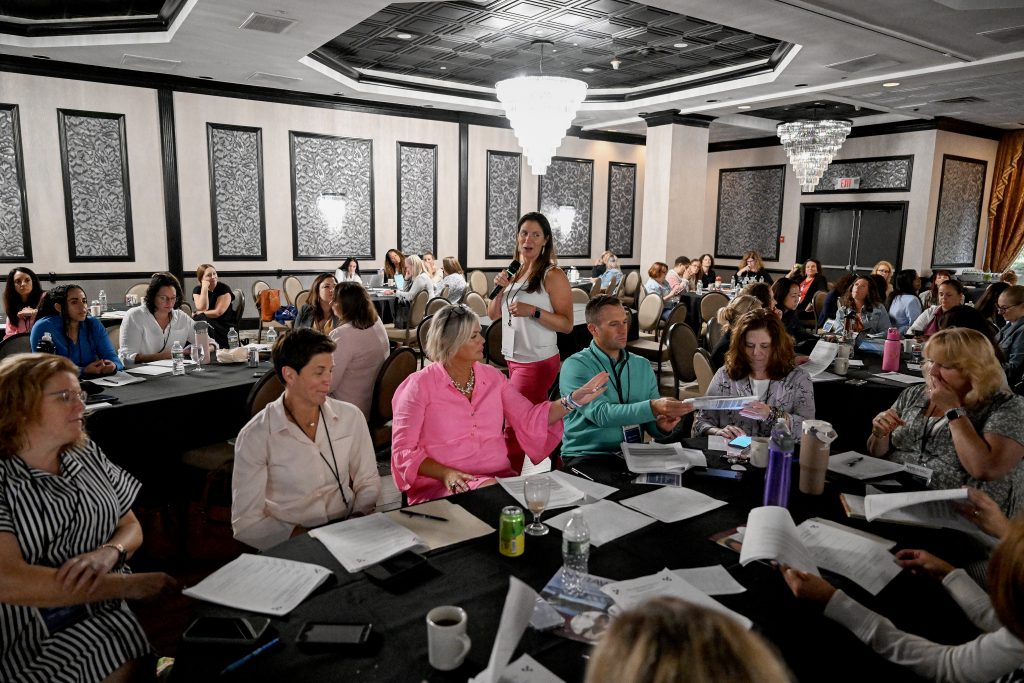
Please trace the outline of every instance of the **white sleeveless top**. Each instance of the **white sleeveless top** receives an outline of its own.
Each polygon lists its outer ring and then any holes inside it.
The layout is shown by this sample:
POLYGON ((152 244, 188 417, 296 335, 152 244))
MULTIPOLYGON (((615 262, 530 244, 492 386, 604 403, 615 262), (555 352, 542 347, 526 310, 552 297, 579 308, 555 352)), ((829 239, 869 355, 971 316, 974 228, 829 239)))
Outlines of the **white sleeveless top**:
MULTIPOLYGON (((504 354, 507 360, 522 363, 528 363, 546 360, 558 354, 557 333, 542 324, 539 320, 532 317, 511 317, 508 310, 509 301, 529 304, 548 312, 553 312, 553 307, 542 278, 539 290, 533 293, 525 291, 528 281, 516 281, 501 296, 503 331, 509 330, 509 321, 514 332, 514 349, 512 355, 504 354)), ((549 266, 545 276, 553 266, 549 266)))

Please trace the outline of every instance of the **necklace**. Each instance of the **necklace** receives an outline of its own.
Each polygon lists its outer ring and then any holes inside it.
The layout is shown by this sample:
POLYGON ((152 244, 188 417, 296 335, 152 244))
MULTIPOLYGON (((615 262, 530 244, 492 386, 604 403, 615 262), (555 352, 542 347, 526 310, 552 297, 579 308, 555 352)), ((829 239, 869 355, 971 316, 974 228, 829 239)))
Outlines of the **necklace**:
POLYGON ((453 386, 461 393, 468 398, 471 394, 475 385, 475 372, 471 367, 469 378, 464 387, 450 375, 453 386))
MULTIPOLYGON (((302 425, 289 408, 286 402, 282 401, 282 404, 286 413, 294 423, 302 427, 302 425)), ((317 424, 315 419, 307 423, 305 427, 312 428, 317 424)))

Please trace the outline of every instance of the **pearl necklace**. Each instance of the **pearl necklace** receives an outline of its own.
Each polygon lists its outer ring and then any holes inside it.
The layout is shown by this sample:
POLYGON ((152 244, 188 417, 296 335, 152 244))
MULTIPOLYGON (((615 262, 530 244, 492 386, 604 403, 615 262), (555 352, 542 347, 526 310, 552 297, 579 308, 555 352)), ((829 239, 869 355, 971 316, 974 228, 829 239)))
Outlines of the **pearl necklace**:
POLYGON ((471 394, 475 385, 475 372, 471 367, 470 376, 465 386, 460 385, 454 378, 450 376, 453 386, 461 393, 468 398, 471 394))

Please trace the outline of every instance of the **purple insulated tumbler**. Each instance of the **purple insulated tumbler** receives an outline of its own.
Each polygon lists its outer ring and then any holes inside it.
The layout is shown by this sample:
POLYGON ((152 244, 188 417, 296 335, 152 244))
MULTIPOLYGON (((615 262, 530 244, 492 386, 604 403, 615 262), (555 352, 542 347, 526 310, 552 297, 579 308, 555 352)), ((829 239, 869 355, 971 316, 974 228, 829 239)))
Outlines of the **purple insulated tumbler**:
POLYGON ((764 506, 774 506, 787 507, 791 478, 791 466, 794 449, 794 439, 784 420, 780 418, 772 429, 769 447, 769 455, 768 466, 765 478, 763 502, 764 506))

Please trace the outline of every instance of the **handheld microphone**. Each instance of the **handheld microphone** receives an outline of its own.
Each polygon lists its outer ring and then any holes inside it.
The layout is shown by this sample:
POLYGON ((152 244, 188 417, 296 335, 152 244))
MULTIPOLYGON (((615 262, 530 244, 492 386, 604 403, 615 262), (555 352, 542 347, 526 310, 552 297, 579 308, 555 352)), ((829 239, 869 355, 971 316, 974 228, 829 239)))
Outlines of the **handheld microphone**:
MULTIPOLYGON (((517 274, 521 266, 520 262, 517 260, 513 260, 505 270, 506 276, 510 278, 517 274)), ((499 294, 502 288, 499 284, 495 286, 490 293, 488 298, 493 299, 499 294)))

